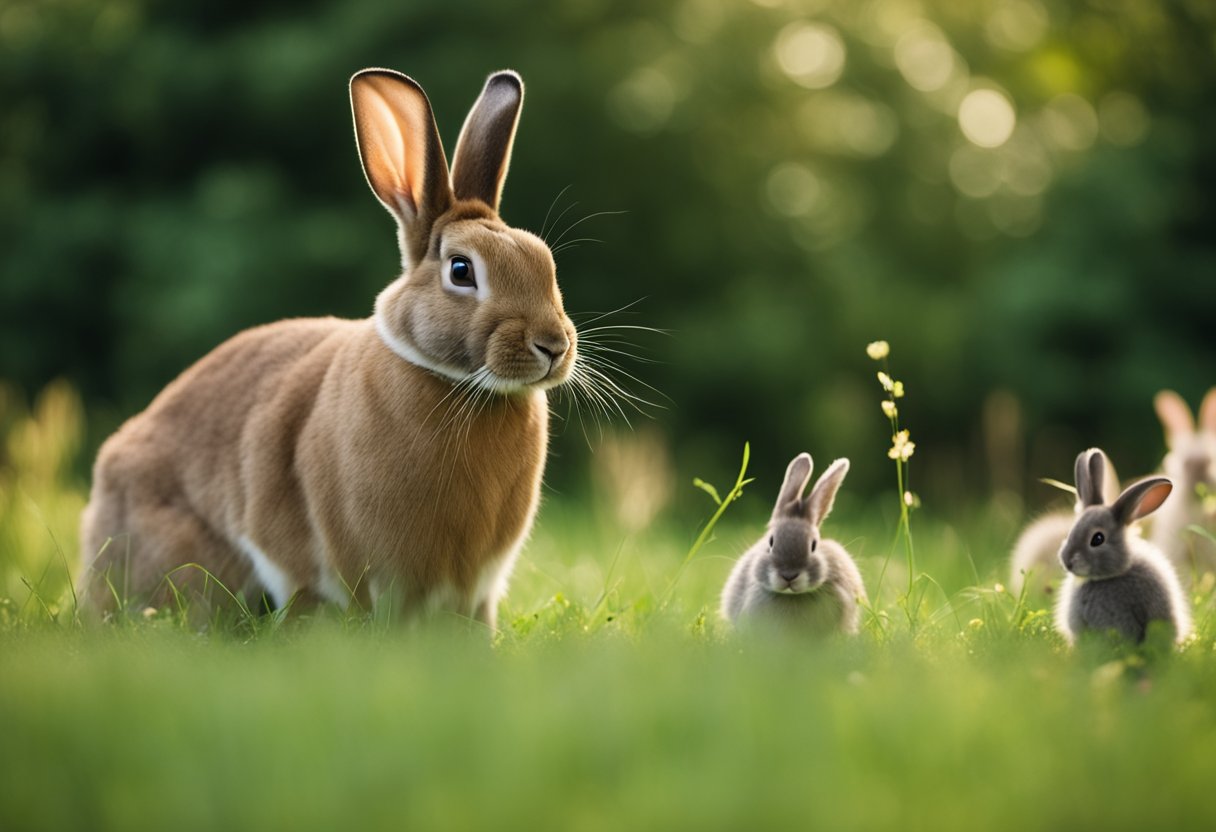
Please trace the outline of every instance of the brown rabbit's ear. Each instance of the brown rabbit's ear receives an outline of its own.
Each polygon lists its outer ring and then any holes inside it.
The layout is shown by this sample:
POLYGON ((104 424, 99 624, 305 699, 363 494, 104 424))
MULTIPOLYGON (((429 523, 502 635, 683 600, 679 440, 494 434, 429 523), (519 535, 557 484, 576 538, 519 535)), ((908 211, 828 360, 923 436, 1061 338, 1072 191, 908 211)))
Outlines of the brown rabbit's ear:
POLYGON ((835 496, 849 469, 849 461, 846 457, 834 461, 818 479, 808 498, 808 520, 817 527, 830 512, 834 503, 835 496))
POLYGON ((1078 498, 1082 506, 1086 507, 1104 504, 1103 485, 1105 474, 1105 454, 1099 449, 1094 448, 1084 451, 1078 455, 1075 465, 1075 480, 1078 498))
POLYGON ((453 159, 452 188, 458 199, 479 199, 497 212, 510 160, 514 138, 523 101, 523 82, 515 72, 507 70, 498 72, 489 77, 479 98, 468 115, 459 137, 453 159))
POLYGON ((813 462, 811 456, 804 452, 795 457, 788 466, 783 484, 773 512, 773 518, 802 513, 802 508, 799 503, 801 496, 810 480, 813 468, 813 462))
POLYGON ((1199 411, 1199 425, 1205 432, 1216 434, 1216 387, 1212 387, 1207 393, 1201 403, 1199 411))
POLYGON ((1141 481, 1130 486, 1120 495, 1112 505, 1111 510, 1118 522, 1125 525, 1146 516, 1156 510, 1165 502, 1172 490, 1172 482, 1167 478, 1159 477, 1141 481))
POLYGON ((355 74, 350 81, 350 93, 357 144, 367 181, 380 202, 397 218, 401 228, 401 242, 406 265, 418 262, 425 254, 432 226, 439 215, 448 209, 453 201, 446 159, 439 138, 430 103, 421 87, 409 77, 391 70, 365 69, 355 74))
POLYGON ((1179 394, 1171 390, 1161 390, 1154 398, 1154 407, 1164 429, 1168 446, 1173 446, 1177 439, 1193 434, 1195 427, 1192 413, 1189 407, 1179 394))

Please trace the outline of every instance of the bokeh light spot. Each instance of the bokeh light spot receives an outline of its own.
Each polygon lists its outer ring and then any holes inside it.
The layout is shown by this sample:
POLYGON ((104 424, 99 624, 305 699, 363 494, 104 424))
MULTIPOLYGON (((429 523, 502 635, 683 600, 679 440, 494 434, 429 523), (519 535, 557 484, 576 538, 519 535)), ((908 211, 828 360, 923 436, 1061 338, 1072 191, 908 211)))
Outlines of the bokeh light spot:
POLYGON ((775 166, 769 173, 766 183, 766 195, 773 208, 780 214, 791 217, 804 216, 812 211, 823 192, 823 186, 818 177, 805 165, 792 162, 787 162, 775 166))
POLYGON ((1000 159, 994 152, 969 145, 962 145, 952 154, 949 161, 949 174, 951 182, 960 193, 973 198, 983 198, 995 193, 1002 181, 1000 159))
POLYGON ((799 132, 814 146, 827 152, 865 157, 877 157, 887 152, 895 142, 899 132, 898 119, 889 107, 861 96, 840 92, 822 92, 809 96, 798 111, 799 132))
POLYGON ((1090 103, 1083 98, 1073 93, 1066 93, 1055 97, 1045 107, 1041 116, 1042 129, 1049 140, 1058 147, 1066 150, 1079 151, 1087 149, 1095 143, 1099 130, 1098 117, 1090 103))
POLYGON ((779 33, 774 47, 775 57, 782 70, 796 83, 809 89, 822 89, 830 86, 840 78, 844 70, 846 54, 844 42, 834 28, 825 24, 801 22, 796 22, 787 26, 779 33))
POLYGON ((1011 51, 1024 52, 1033 48, 1041 42, 1048 28, 1049 16, 1043 5, 1035 0, 1006 0, 995 7, 985 24, 985 35, 990 44, 1011 51))
POLYGON ((1047 153, 1036 133, 1031 129, 1023 126, 1016 129, 1011 139, 1001 150, 1001 156, 1004 163, 1003 179, 1009 191, 1024 196, 1034 196, 1043 193, 1050 184, 1055 174, 1047 153))
POLYGON ((907 83, 915 89, 926 92, 938 90, 947 84, 955 70, 957 62, 955 52, 940 29, 928 21, 919 21, 899 38, 894 49, 896 65, 907 83))
POLYGON ((958 118, 960 128, 969 141, 978 146, 986 148, 999 147, 1009 139, 1016 124, 1016 116, 1012 103, 1002 92, 989 88, 981 88, 973 90, 964 97, 959 107, 958 118))
POLYGON ((652 133, 664 126, 672 111, 677 97, 675 86, 665 74, 653 68, 641 68, 612 90, 609 95, 609 110, 619 124, 623 127, 637 133, 652 133))

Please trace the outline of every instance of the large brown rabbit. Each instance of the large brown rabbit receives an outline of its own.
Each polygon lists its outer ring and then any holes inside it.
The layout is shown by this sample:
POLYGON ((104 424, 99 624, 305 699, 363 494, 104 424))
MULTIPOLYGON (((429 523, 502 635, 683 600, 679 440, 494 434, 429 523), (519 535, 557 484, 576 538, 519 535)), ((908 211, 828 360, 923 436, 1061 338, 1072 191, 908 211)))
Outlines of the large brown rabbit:
POLYGON ((576 331, 563 309, 551 251, 536 235, 504 225, 497 212, 523 96, 522 81, 512 71, 492 74, 462 127, 450 174, 428 99, 416 81, 390 70, 367 69, 352 77, 350 89, 357 143, 368 183, 398 223, 403 274, 380 293, 370 319, 290 319, 239 333, 187 370, 101 447, 82 524, 84 606, 102 612, 120 603, 162 603, 172 590, 223 597, 198 565, 234 592, 267 593, 276 605, 326 600, 345 605, 389 596, 406 611, 441 610, 471 616, 493 628, 497 605, 536 512, 546 451, 548 414, 545 390, 569 378, 576 358, 576 331))

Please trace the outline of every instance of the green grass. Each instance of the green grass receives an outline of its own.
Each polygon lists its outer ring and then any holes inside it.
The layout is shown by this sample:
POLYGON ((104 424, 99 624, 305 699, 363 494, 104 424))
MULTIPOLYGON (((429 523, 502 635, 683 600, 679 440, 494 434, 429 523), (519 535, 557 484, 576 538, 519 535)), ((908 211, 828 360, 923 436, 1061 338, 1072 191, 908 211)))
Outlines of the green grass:
MULTIPOLYGON (((909 582, 894 513, 843 494, 827 527, 857 554, 874 602, 860 638, 820 642, 737 640, 716 620, 717 595, 735 557, 761 532, 773 483, 752 485, 690 559, 701 526, 664 519, 628 533, 602 496, 584 501, 549 499, 516 574, 496 638, 452 618, 405 627, 375 617, 332 612, 309 618, 227 616, 203 633, 170 608, 89 627, 74 620, 67 582, 80 489, 61 471, 32 499, 37 459, 0 476, 0 579, 0 829, 383 828, 737 829, 788 826, 839 829, 1211 828, 1216 819, 1216 624, 1209 587, 1197 600, 1198 637, 1184 652, 1154 656, 1096 646, 1069 653, 1052 631, 1044 598, 1022 603, 997 587, 1006 546, 1019 520, 997 507, 978 508, 962 523, 944 524, 926 508, 914 516, 920 602, 905 603, 909 582)), ((706 519, 717 508, 703 496, 706 519)))
POLYGON ((632 637, 567 628, 556 638, 494 648, 478 638, 438 632, 369 632, 323 623, 248 641, 198 637, 154 623, 123 631, 69 633, 40 630, 5 637, 0 663, 0 731, 6 751, 0 759, 0 828, 270 828, 736 828, 794 823, 819 828, 1200 828, 1214 817, 1211 790, 1216 777, 1216 718, 1210 701, 1216 675, 1210 651, 1196 651, 1149 669, 1064 654, 1043 640, 943 640, 919 649, 907 643, 733 645, 658 627, 632 637))
MULTIPOLYGON (((728 526, 684 569, 668 606, 661 603, 690 539, 659 531, 623 539, 576 504, 549 504, 503 610, 503 633, 495 642, 456 621, 401 628, 370 617, 331 615, 276 624, 231 617, 218 629, 199 634, 168 609, 105 627, 80 627, 10 610, 0 638, 0 829, 267 828, 719 828, 787 824, 828 828, 1020 829, 1045 827, 1201 828, 1216 818, 1211 792, 1216 779, 1216 678, 1210 613, 1201 616, 1202 638, 1183 654, 1152 659, 1097 652, 1066 653, 1035 608, 1021 609, 1008 594, 966 586, 962 537, 948 527, 922 523, 917 544, 947 581, 949 595, 928 595, 916 636, 902 621, 895 590, 875 604, 889 619, 852 641, 761 643, 736 641, 715 620, 716 594, 736 552, 756 529, 728 526)), ((861 561, 871 586, 884 556, 873 551, 861 561)))

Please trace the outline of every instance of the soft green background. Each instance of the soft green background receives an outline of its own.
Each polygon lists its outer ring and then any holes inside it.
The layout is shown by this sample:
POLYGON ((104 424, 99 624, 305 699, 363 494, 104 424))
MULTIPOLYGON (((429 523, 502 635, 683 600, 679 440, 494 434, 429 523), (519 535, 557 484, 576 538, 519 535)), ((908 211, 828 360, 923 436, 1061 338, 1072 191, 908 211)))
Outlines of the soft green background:
MULTIPOLYGON (((1127 474, 1150 471, 1163 448, 1149 399, 1159 387, 1175 387, 1193 402, 1215 380, 1216 252, 1212 136, 1216 134, 1216 7, 1206 0, 1151 3, 1140 0, 871 0, 679 0, 227 2, 3 0, 0 15, 0 374, 32 393, 59 375, 81 387, 90 410, 90 448, 190 362, 242 327, 291 315, 363 315, 397 266, 390 220, 365 187, 354 152, 345 84, 352 71, 373 64, 402 69, 425 85, 450 143, 487 72, 507 65, 521 71, 529 89, 503 209, 507 221, 538 230, 552 205, 559 229, 594 211, 626 211, 586 221, 569 235, 597 238, 559 256, 560 280, 571 312, 606 311, 643 299, 618 321, 671 329, 670 338, 638 338, 659 364, 628 367, 673 399, 657 421, 680 465, 701 469, 734 456, 743 438, 755 439, 757 470, 774 476, 797 450, 856 459, 850 485, 866 491, 886 482, 880 459, 858 460, 883 437, 862 345, 886 337, 911 391, 904 412, 924 453, 917 486, 946 503, 998 486, 1038 504, 1051 495, 1034 478, 1065 475, 1078 448, 1101 443, 1127 474), (1017 119, 1008 141, 990 150, 971 143, 960 128, 960 103, 970 90, 997 89, 1017 119)), ((549 480, 578 489, 587 451, 579 431, 564 432, 549 480)))

